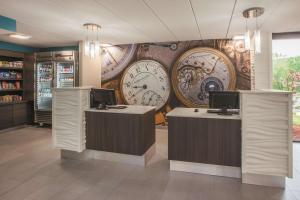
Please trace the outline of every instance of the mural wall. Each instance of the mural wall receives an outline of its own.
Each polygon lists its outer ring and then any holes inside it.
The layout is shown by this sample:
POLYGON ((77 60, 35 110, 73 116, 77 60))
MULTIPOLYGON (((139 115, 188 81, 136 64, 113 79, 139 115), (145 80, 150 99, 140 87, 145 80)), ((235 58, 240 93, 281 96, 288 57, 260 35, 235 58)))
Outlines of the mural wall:
POLYGON ((214 90, 234 90, 241 89, 246 90, 251 89, 251 80, 250 52, 244 49, 244 44, 242 40, 203 40, 199 41, 190 41, 159 43, 150 43, 119 45, 107 45, 102 48, 102 87, 116 90, 119 104, 132 104, 151 105, 156 106, 157 111, 156 118, 157 124, 161 123, 165 123, 165 114, 173 108, 179 106, 196 107, 207 106, 208 102, 208 92, 214 90))

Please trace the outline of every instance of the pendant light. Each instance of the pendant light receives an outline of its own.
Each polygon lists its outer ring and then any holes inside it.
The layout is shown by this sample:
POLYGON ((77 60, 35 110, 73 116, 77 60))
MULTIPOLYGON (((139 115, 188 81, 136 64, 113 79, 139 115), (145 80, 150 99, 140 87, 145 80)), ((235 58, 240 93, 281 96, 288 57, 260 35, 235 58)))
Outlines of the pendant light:
POLYGON ((257 17, 256 20, 256 29, 254 33, 255 49, 255 53, 257 54, 261 53, 261 40, 260 31, 257 24, 257 17))
POLYGON ((86 30, 86 38, 84 42, 84 52, 85 56, 89 56, 92 59, 96 58, 95 57, 100 55, 100 47, 99 36, 99 32, 101 28, 101 26, 97 24, 90 23, 86 23, 83 25, 86 30))
POLYGON ((248 29, 247 20, 250 18, 255 18, 256 22, 255 25, 256 23, 254 34, 254 50, 256 54, 262 53, 261 52, 261 36, 259 26, 258 28, 257 18, 263 14, 264 12, 264 8, 260 7, 252 7, 254 8, 245 9, 247 10, 243 11, 243 15, 246 20, 246 31, 244 36, 245 40, 245 47, 246 49, 250 49, 251 44, 250 35, 250 30, 248 29))
POLYGON ((250 36, 250 31, 248 30, 247 19, 246 20, 246 30, 244 36, 244 41, 245 49, 250 50, 251 43, 250 36))

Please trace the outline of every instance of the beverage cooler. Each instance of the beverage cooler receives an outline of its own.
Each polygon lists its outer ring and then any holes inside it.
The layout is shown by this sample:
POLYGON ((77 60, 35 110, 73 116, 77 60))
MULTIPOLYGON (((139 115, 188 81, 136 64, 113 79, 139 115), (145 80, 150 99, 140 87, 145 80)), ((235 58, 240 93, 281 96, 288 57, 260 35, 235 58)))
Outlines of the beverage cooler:
POLYGON ((35 122, 41 125, 46 124, 52 124, 52 88, 58 88, 73 87, 78 86, 78 51, 60 51, 58 52, 42 52, 36 54, 35 77, 35 122))

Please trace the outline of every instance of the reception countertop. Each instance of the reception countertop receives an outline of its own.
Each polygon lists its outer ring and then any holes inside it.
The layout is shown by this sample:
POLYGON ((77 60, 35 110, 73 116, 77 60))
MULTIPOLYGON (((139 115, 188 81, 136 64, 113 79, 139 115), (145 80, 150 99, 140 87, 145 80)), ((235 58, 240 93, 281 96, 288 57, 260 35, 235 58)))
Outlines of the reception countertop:
POLYGON ((189 108, 177 107, 167 114, 167 117, 182 117, 201 118, 206 118, 225 119, 234 119, 239 120, 241 119, 240 115, 235 114, 233 115, 219 115, 215 113, 207 113, 207 110, 209 109, 202 108, 198 108, 198 112, 194 112, 195 108, 189 108))
POLYGON ((112 108, 105 110, 100 110, 93 108, 85 110, 85 111, 90 112, 94 112, 111 113, 129 114, 144 114, 152 110, 155 110, 155 107, 151 106, 147 106, 133 105, 126 105, 126 108, 122 109, 118 109, 112 108))

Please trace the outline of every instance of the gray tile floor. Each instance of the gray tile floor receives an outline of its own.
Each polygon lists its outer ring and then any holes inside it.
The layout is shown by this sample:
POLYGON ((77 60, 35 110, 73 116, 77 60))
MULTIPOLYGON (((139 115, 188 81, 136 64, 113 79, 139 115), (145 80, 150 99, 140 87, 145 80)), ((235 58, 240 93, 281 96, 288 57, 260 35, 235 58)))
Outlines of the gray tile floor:
POLYGON ((151 161, 149 166, 145 168, 137 166, 97 160, 78 161, 74 160, 60 160, 59 155, 59 151, 52 149, 51 138, 51 129, 28 127, 0 134, 0 200, 43 200, 47 199, 56 200, 87 200, 92 199, 99 200, 103 199, 116 200, 178 200, 196 199, 207 200, 267 200, 271 199, 300 200, 300 143, 294 145, 294 179, 287 180, 287 188, 284 190, 276 188, 256 186, 243 184, 237 179, 196 174, 176 172, 170 172, 167 157, 167 130, 157 129, 157 153, 151 161))

